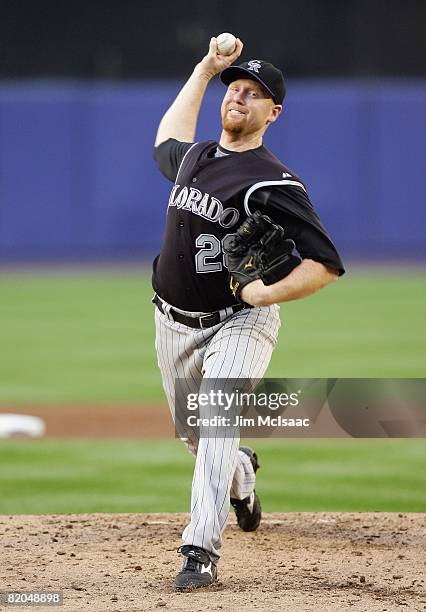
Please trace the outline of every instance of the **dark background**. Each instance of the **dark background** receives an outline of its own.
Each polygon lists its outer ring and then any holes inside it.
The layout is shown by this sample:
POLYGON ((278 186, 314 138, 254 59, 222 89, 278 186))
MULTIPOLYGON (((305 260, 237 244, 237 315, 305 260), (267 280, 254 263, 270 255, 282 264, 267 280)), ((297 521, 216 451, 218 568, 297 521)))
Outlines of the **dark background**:
POLYGON ((129 79, 182 77, 191 70, 195 58, 205 53, 207 39, 224 31, 235 33, 246 43, 252 57, 269 59, 281 67, 287 76, 304 76, 411 77, 423 75, 425 67, 424 25, 426 21, 426 3, 420 0, 295 0, 262 2, 251 0, 230 2, 223 0, 173 2, 169 1, 113 0, 2 0, 0 4, 0 78, 42 77, 100 78, 129 79))
MULTIPOLYGON (((306 182, 311 200, 344 259, 400 261, 426 259, 424 188, 425 147, 422 131, 426 101, 426 80, 422 72, 426 55, 422 32, 426 18, 426 3, 415 0, 297 0, 260 2, 212 0, 199 2, 84 0, 0 0, 0 262, 137 258, 150 261, 160 248, 170 187, 155 165, 152 154, 157 126, 196 62, 207 52, 209 38, 227 30, 241 37, 245 44, 242 59, 267 59, 282 68, 286 77, 287 94, 281 119, 265 136, 265 145, 306 182)), ((216 138, 220 135, 219 107, 225 90, 216 76, 207 89, 198 123, 197 140, 216 138)))

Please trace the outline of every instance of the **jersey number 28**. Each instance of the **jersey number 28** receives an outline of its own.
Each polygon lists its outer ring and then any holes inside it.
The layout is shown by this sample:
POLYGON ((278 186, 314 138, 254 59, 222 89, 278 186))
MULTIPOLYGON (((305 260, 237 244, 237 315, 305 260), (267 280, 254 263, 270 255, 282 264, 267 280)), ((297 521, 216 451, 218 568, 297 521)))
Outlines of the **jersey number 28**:
POLYGON ((224 252, 224 248, 229 244, 232 234, 228 234, 220 241, 215 235, 209 234, 200 234, 196 239, 195 243, 196 247, 200 249, 195 256, 195 264, 197 273, 205 273, 218 272, 222 271, 223 266, 227 267, 227 256, 224 252), (222 261, 211 261, 220 255, 222 255, 222 261))

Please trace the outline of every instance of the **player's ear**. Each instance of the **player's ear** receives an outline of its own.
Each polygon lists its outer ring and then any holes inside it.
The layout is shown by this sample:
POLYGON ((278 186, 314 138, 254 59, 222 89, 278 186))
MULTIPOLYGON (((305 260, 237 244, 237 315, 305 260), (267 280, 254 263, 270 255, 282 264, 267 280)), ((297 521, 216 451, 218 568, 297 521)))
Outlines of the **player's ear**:
POLYGON ((282 105, 275 105, 271 107, 269 114, 266 120, 266 127, 270 126, 269 125, 277 120, 282 110, 282 105))
POLYGON ((270 122, 273 122, 277 120, 279 116, 282 111, 282 105, 275 104, 271 110, 270 117, 270 122))

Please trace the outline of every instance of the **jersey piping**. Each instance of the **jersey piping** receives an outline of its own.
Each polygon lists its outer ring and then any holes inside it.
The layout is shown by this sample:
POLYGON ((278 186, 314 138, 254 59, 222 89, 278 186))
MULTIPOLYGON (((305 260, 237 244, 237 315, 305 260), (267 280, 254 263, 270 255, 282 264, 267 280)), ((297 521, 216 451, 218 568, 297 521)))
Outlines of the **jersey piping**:
POLYGON ((287 185, 291 185, 302 189, 307 193, 305 188, 302 183, 297 181, 287 180, 283 180, 279 181, 263 181, 255 184, 250 187, 247 192, 244 199, 244 207, 247 215, 252 215, 248 205, 248 201, 250 197, 254 191, 267 186, 287 185))
POLYGON ((176 175, 176 179, 175 181, 177 184, 179 173, 186 157, 191 150, 199 143, 195 142, 185 153, 180 164, 176 175))

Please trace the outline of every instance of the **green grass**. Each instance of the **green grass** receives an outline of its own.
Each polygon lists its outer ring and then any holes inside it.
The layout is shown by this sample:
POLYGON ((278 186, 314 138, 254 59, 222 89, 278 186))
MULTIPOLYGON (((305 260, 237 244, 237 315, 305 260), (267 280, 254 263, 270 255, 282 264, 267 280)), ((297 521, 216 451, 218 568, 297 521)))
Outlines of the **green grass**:
MULTIPOLYGON (((0 514, 107 512, 163 512, 188 511, 193 467, 193 459, 180 441, 62 441, 48 440, 31 442, 17 440, 0 442, 0 514)), ((256 440, 254 444, 261 462, 257 487, 265 511, 426 511, 426 494, 425 479, 426 467, 424 440, 350 440, 256 440)))
MULTIPOLYGON (((127 270, 3 274, 0 280, 0 409, 19 404, 165 402, 155 356, 152 296, 148 272, 127 270)), ((356 269, 338 283, 307 299, 282 305, 283 329, 267 375, 271 377, 423 377, 426 370, 425 343, 426 279, 418 270, 356 269)), ((179 441, 27 441, 17 440, 0 442, 0 514, 65 512, 188 511, 194 460, 179 441)), ((421 439, 403 440, 256 440, 255 445, 261 460, 258 487, 265 511, 341 510, 426 511, 425 444, 421 439)))
POLYGON ((387 270, 373 270, 369 272, 359 269, 333 285, 307 299, 284 304, 281 308, 283 326, 279 346, 274 355, 268 375, 276 377, 297 377, 300 371, 305 377, 423 377, 426 372, 426 326, 424 320, 426 309, 426 276, 417 271, 387 270))
MULTIPOLYGON (((0 322, 1 328, 0 403, 6 403, 139 402, 164 401, 154 348, 153 306, 150 301, 152 293, 148 272, 123 271, 4 274, 0 281, 0 322)), ((426 280, 419 270, 389 269, 353 270, 339 282, 307 299, 285 304, 281 309, 283 324, 280 339, 268 372, 271 377, 423 377, 426 369, 424 314, 426 310, 426 280)))
POLYGON ((123 271, 109 274, 68 274, 64 277, 55 274, 44 276, 29 275, 5 276, 0 282, 0 306, 2 329, 2 352, 4 357, 0 366, 0 402, 18 402, 45 403, 154 401, 162 399, 161 383, 154 352, 154 329, 149 278, 147 274, 137 274, 123 271))

